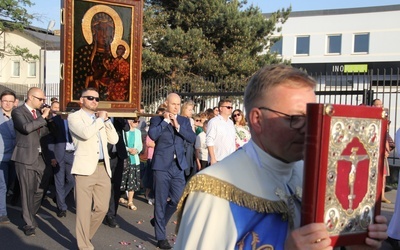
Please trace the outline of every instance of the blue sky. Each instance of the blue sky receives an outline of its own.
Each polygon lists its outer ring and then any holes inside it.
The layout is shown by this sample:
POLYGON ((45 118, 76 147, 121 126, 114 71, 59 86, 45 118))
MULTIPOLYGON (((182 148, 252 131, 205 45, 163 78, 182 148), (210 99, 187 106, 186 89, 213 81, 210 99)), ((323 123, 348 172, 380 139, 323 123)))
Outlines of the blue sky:
MULTIPOLYGON (((400 4, 400 0, 334 0, 330 1, 324 0, 248 0, 248 4, 253 4, 261 9, 263 13, 270 13, 282 8, 292 6, 292 11, 316 10, 331 9, 347 8, 390 5, 395 4, 400 4)), ((54 29, 60 29, 60 0, 31 0, 36 5, 28 9, 28 12, 36 15, 40 17, 40 21, 34 21, 31 25, 43 28, 47 28, 48 24, 51 20, 56 20, 54 29)))

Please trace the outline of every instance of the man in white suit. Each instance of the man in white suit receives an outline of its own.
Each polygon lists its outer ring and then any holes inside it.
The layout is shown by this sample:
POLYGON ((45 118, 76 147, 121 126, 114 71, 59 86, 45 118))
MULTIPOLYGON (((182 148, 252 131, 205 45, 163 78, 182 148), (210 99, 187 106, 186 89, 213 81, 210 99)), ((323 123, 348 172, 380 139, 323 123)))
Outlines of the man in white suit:
POLYGON ((76 233, 78 249, 94 249, 91 241, 94 235, 101 224, 108 209, 111 187, 111 176, 110 161, 107 148, 107 143, 114 144, 118 143, 118 135, 106 111, 97 111, 99 100, 99 94, 97 90, 92 87, 82 91, 80 99, 81 109, 73 113, 68 116, 68 123, 75 148, 75 156, 71 172, 75 175, 76 189, 75 187, 76 203, 76 233))

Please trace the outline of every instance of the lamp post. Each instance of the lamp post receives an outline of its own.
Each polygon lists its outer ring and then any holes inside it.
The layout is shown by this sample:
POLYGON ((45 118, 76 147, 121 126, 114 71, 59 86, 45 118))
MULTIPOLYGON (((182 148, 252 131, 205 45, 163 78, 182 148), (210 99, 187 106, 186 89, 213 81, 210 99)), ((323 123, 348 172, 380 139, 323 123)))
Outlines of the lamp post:
POLYGON ((50 31, 54 28, 55 22, 54 20, 51 20, 48 24, 47 30, 46 31, 44 47, 44 58, 43 62, 44 64, 43 68, 44 76, 43 74, 44 86, 44 90, 45 96, 47 96, 46 89, 46 84, 47 86, 46 79, 46 70, 47 64, 46 60, 47 54, 46 56, 47 48, 47 38, 49 31, 50 31))

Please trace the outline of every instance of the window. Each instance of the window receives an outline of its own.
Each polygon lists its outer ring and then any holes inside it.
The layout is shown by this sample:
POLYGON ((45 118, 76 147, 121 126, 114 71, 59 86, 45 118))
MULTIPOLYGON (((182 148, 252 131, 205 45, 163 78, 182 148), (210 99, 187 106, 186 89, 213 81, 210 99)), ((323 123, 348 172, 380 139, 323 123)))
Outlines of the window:
POLYGON ((369 51, 369 33, 364 33, 366 34, 355 34, 354 37, 354 53, 368 53, 369 51))
POLYGON ((341 35, 328 35, 327 40, 327 53, 330 54, 340 54, 341 52, 341 39, 342 39, 341 35))
POLYGON ((307 55, 309 54, 310 42, 310 37, 308 36, 299 36, 301 37, 297 37, 296 42, 296 53, 297 55, 301 54, 305 54, 307 55))
POLYGON ((28 62, 28 77, 36 77, 36 62, 28 62))
POLYGON ((281 38, 275 42, 271 47, 270 50, 271 54, 275 53, 279 55, 282 55, 282 50, 283 38, 281 38))
POLYGON ((13 61, 12 74, 13 77, 19 77, 20 75, 20 62, 18 61, 13 61))

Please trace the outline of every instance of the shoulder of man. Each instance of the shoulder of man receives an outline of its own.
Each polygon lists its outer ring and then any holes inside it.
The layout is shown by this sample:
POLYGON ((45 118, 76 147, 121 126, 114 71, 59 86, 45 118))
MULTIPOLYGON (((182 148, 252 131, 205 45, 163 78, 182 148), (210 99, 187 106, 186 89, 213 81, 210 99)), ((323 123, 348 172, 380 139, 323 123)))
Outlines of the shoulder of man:
POLYGON ((27 113, 28 111, 29 110, 25 107, 24 103, 23 105, 17 107, 12 110, 11 115, 12 116, 14 116, 12 115, 16 113, 20 113, 24 112, 24 110, 25 108, 27 113))
POLYGON ((163 119, 163 117, 161 116, 155 116, 151 118, 150 121, 150 122, 153 121, 157 121, 163 119))
POLYGON ((69 114, 68 113, 68 118, 80 115, 82 113, 82 109, 80 109, 76 111, 69 114))

